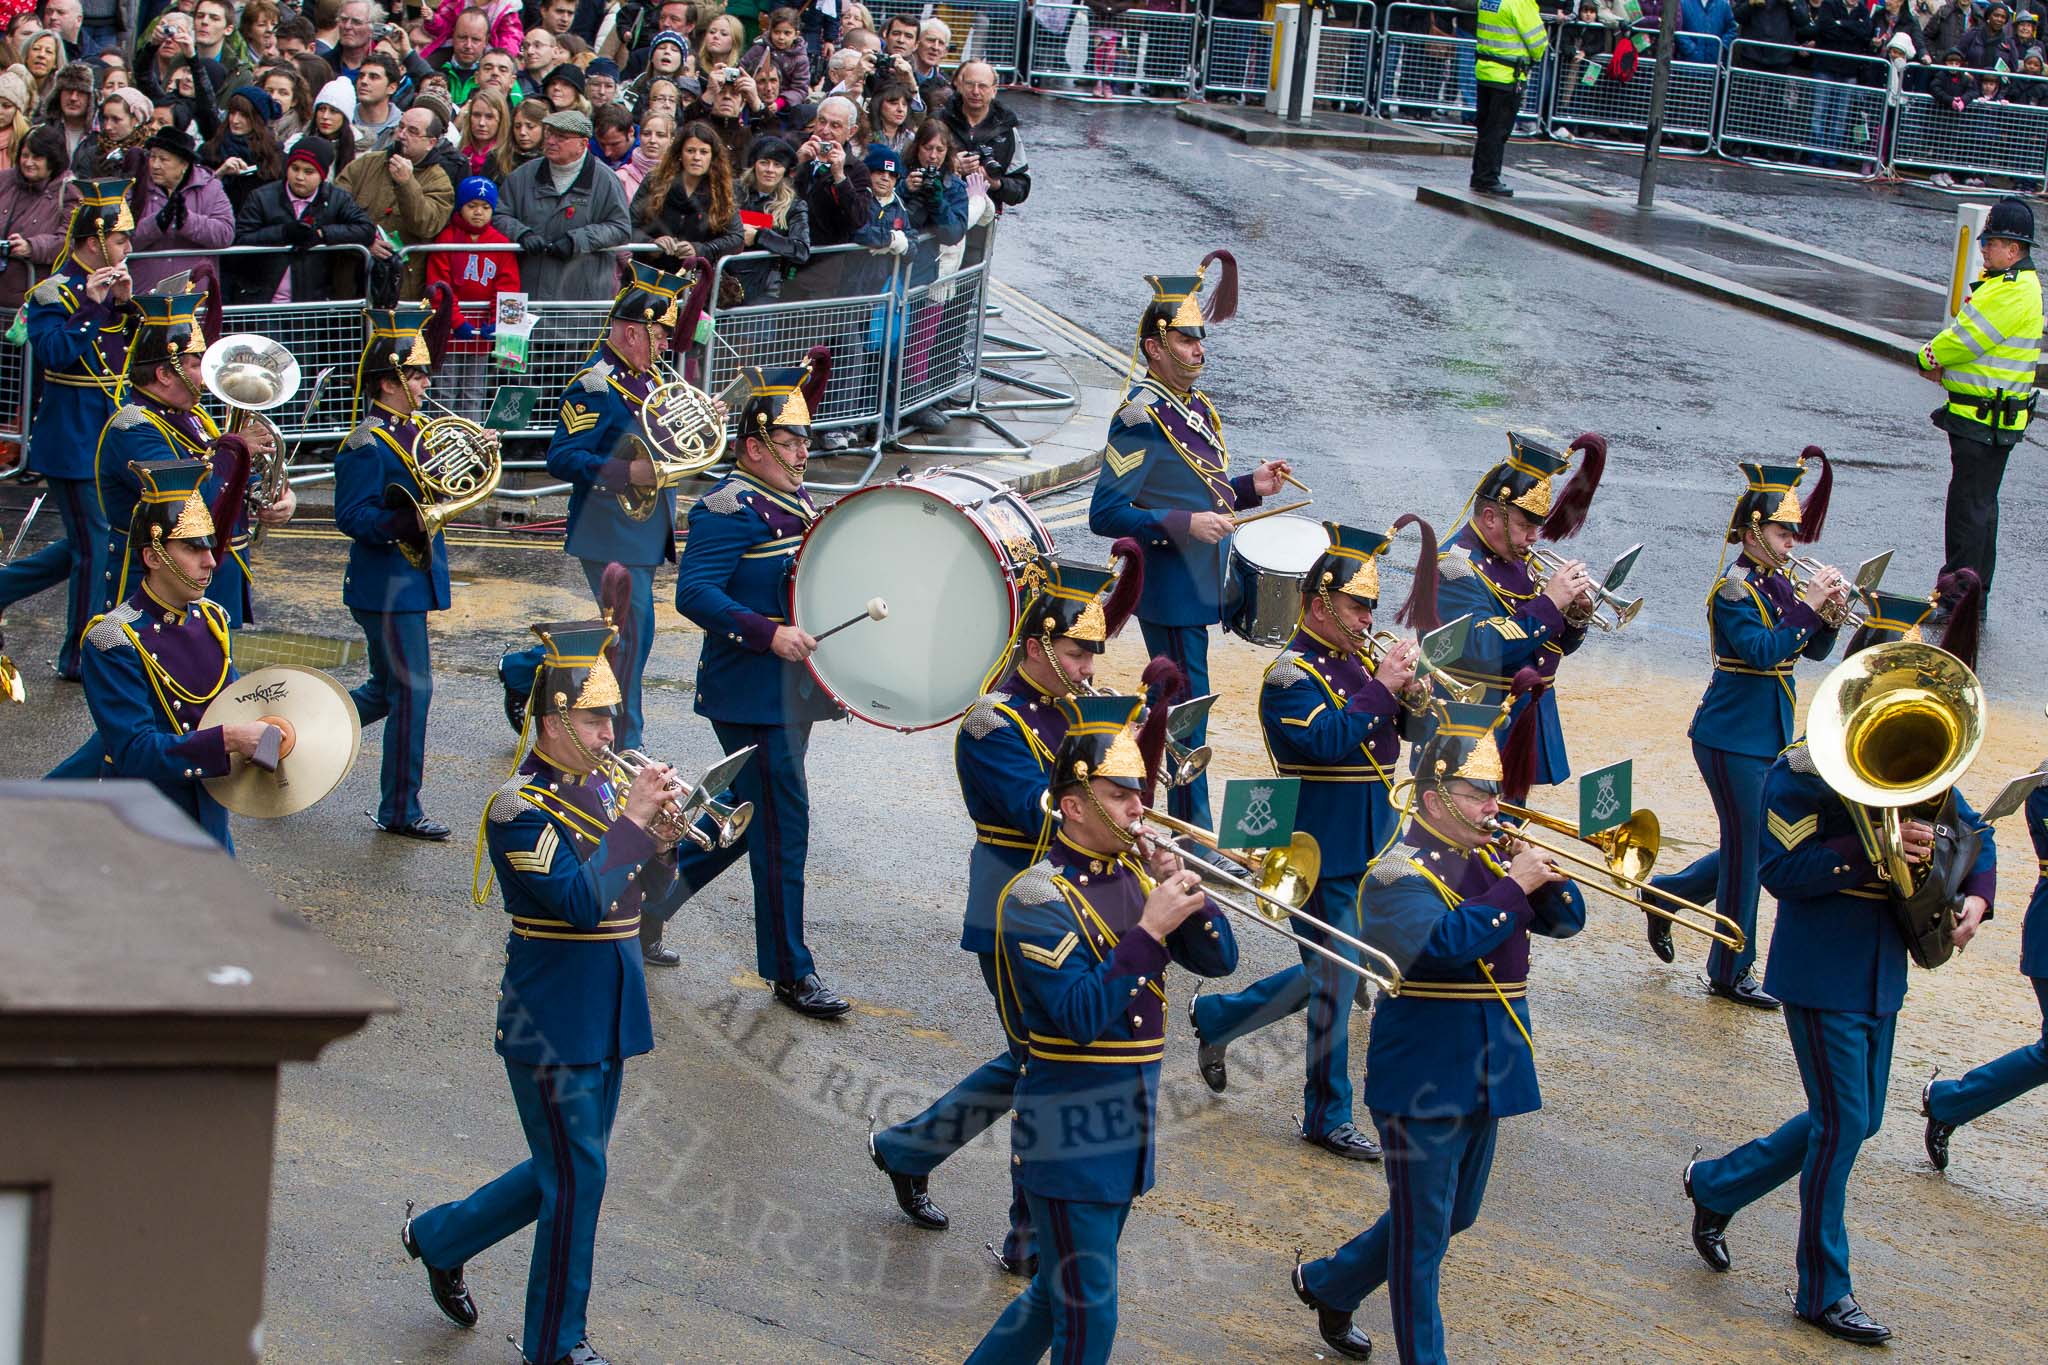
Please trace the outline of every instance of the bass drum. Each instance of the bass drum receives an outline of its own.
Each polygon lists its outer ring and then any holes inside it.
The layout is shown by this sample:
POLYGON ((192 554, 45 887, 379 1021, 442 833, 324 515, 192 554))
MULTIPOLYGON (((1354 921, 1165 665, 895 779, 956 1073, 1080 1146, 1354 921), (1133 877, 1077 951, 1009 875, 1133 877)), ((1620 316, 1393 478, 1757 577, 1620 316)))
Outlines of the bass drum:
POLYGON ((1302 611, 1301 596, 1310 569, 1330 544, 1322 523, 1296 515, 1277 515, 1258 520, 1233 533, 1226 590, 1224 624, 1227 630, 1259 645, 1283 646, 1292 639, 1302 611))
POLYGON ((869 599, 881 596, 889 607, 885 619, 863 621, 826 639, 809 659, 809 669, 821 687, 850 714, 877 726, 907 732, 946 724, 963 714, 1003 652, 1023 603, 1026 567, 1053 550, 1053 540, 1024 499, 1005 486, 974 472, 939 467, 914 478, 866 487, 836 502, 809 529, 795 559, 790 620, 814 636, 863 614, 869 599))

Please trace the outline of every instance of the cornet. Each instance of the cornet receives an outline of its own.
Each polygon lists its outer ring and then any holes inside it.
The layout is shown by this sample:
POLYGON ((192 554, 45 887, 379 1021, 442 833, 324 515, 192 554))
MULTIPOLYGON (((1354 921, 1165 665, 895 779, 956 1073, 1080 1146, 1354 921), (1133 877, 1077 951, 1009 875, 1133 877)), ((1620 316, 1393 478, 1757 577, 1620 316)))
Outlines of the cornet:
MULTIPOLYGON (((695 787, 671 776, 668 783, 665 803, 648 832, 659 842, 672 844, 687 839, 703 850, 730 847, 745 834, 754 813, 750 802, 727 805, 714 798, 753 754, 755 746, 748 746, 722 759, 695 787), (708 816, 713 829, 708 832, 698 827, 697 817, 708 816)), ((616 751, 607 746, 597 752, 601 767, 621 788, 630 787, 642 771, 658 762, 638 750, 616 751)))
MULTIPOLYGON (((1435 704, 1435 697, 1428 684, 1432 678, 1445 689, 1451 699, 1461 703, 1474 704, 1482 702, 1486 688, 1483 682, 1462 682, 1440 669, 1424 654, 1419 654, 1416 661, 1415 686, 1420 689, 1420 700, 1413 701, 1405 694, 1401 697, 1402 703, 1418 714, 1430 710, 1435 704)), ((1403 642, 1394 632, 1381 630, 1365 638, 1364 649, 1376 674, 1392 646, 1403 642)))
MULTIPOLYGON (((1589 624, 1603 631, 1619 631, 1632 621, 1643 605, 1644 598, 1626 599, 1596 581, 1591 592, 1591 605, 1584 610, 1583 617, 1576 615, 1572 618, 1575 624, 1589 624)), ((1571 560, 1544 545, 1531 548, 1528 558, 1541 570, 1535 575, 1538 592, 1542 591, 1551 577, 1571 560)))
MULTIPOLYGON (((1867 615, 1853 605, 1855 588, 1844 579, 1844 596, 1826 600, 1818 611, 1825 624, 1833 628, 1859 629, 1866 623, 1867 615)), ((1803 595, 1811 582, 1830 567, 1808 556, 1789 555, 1784 560, 1783 571, 1799 593, 1803 595)))

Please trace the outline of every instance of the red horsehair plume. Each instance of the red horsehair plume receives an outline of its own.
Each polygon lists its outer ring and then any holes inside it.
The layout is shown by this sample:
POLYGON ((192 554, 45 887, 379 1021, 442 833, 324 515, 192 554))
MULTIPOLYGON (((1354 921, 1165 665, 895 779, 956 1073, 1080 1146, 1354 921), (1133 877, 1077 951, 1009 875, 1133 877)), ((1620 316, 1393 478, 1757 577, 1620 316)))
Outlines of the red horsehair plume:
POLYGON ((429 284, 425 290, 424 302, 431 311, 431 315, 422 331, 422 337, 429 351, 431 368, 437 370, 447 350, 459 313, 459 305, 455 290, 445 282, 436 281, 429 284))
POLYGON ((1438 608, 1438 551, 1436 535, 1431 524, 1417 514, 1409 513, 1399 518, 1390 529, 1390 537, 1411 525, 1420 527, 1421 544, 1413 575, 1409 597, 1397 613, 1396 620, 1422 634, 1442 625, 1438 608))
POLYGON ((832 354, 830 348, 825 346, 814 346, 807 354, 805 362, 808 372, 800 387, 806 404, 814 421, 821 408, 832 366, 832 354))
POLYGON ((1239 284, 1238 266, 1232 253, 1223 249, 1216 249, 1204 257, 1199 268, 1204 275, 1211 263, 1219 264, 1216 286, 1204 311, 1205 321, 1210 324, 1218 324, 1230 321, 1236 314, 1238 306, 1239 284))
POLYGON ((638 658, 630 636, 634 623, 631 607, 632 575, 626 567, 616 562, 607 563, 601 575, 598 601, 604 617, 618 632, 607 653, 614 675, 623 683, 626 676, 623 661, 638 658))
POLYGON ((1578 466, 1559 495, 1543 525, 1541 533, 1544 538, 1555 541, 1572 538, 1582 527, 1603 474, 1608 450, 1606 438, 1597 432, 1585 432, 1575 439, 1568 448, 1580 452, 1581 458, 1578 466))
POLYGON ((1511 723, 1501 750, 1503 795, 1512 803, 1523 805, 1534 782, 1539 731, 1536 698, 1545 686, 1542 674, 1534 667, 1526 667, 1516 672, 1509 695, 1518 698, 1528 695, 1530 699, 1511 723))
POLYGON ((1141 795, 1148 809, 1153 803, 1166 742, 1166 726, 1170 707, 1185 699, 1188 691, 1187 679, 1181 668, 1166 656, 1156 656, 1144 667, 1140 681, 1151 697, 1150 707, 1140 728, 1138 745, 1147 771, 1141 795))
POLYGON ((1797 540, 1801 543, 1814 543, 1820 539, 1831 496, 1832 482, 1832 466, 1824 451, 1818 445, 1807 445, 1801 453, 1801 461, 1818 461, 1822 469, 1812 489, 1802 506, 1797 540))
POLYGON ((1984 595, 1980 576, 1970 568, 1960 568, 1939 576, 1935 591, 1937 606, 1949 609, 1950 618, 1938 646, 1959 659, 1972 670, 1976 670, 1983 599, 1984 595))
POLYGON ((1116 637, 1134 613, 1142 590, 1144 573, 1142 547, 1136 539, 1122 536, 1111 547, 1111 558, 1122 563, 1104 607, 1107 637, 1116 637))

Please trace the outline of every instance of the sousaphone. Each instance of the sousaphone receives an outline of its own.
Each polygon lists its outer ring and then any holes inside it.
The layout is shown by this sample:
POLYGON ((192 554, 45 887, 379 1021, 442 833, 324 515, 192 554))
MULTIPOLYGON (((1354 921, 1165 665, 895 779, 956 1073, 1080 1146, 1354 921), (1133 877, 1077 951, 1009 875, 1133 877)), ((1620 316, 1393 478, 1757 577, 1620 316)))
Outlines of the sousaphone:
POLYGON ((265 722, 277 731, 274 744, 267 743, 256 760, 233 756, 229 774, 204 781, 209 792, 223 807, 245 817, 276 818, 306 810, 336 788, 351 770, 360 746, 361 728, 355 706, 347 691, 324 671, 293 665, 274 665, 245 675, 226 687, 205 710, 199 728, 242 722, 265 722))

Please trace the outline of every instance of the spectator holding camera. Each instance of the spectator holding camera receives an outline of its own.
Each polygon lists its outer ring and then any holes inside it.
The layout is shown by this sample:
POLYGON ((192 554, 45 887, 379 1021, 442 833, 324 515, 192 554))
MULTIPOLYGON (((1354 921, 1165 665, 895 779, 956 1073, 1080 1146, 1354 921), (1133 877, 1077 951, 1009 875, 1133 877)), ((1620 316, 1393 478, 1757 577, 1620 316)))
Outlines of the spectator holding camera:
POLYGON ((317 49, 317 54, 329 62, 337 75, 352 82, 373 48, 383 24, 380 10, 373 21, 372 0, 344 0, 336 19, 336 39, 332 45, 317 49))
POLYGON ((808 206, 813 247, 826 247, 847 244, 877 216, 866 168, 857 157, 853 141, 858 113, 851 99, 832 95, 819 104, 808 138, 797 148, 797 191, 808 206))
POLYGON ((292 148, 282 178, 259 187, 242 206, 236 221, 236 244, 292 248, 292 254, 238 255, 225 258, 225 284, 229 302, 247 304, 311 301, 336 297, 334 286, 335 265, 342 253, 312 251, 315 246, 369 246, 375 233, 371 221, 346 190, 330 182, 335 156, 334 146, 321 136, 306 136, 292 148))
POLYGON ((728 165, 742 164, 753 136, 745 115, 751 100, 758 98, 754 83, 739 66, 729 65, 721 68, 708 78, 704 97, 685 114, 684 123, 706 125, 715 131, 724 146, 728 165))
MULTIPOLYGON (((453 214, 454 187, 465 175, 459 155, 442 141, 446 124, 430 109, 416 108, 402 114, 391 150, 361 154, 337 175, 337 183, 355 199, 379 232, 370 249, 379 262, 392 260, 395 253, 385 234, 395 237, 401 247, 433 242, 453 214)), ((422 297, 425 261, 414 255, 407 259, 398 280, 398 297, 414 299, 422 297)), ((354 265, 351 261, 336 269, 346 296, 355 292, 354 265)))
POLYGON ((960 149, 954 169, 968 180, 971 190, 978 174, 984 183, 986 195, 1000 211, 1020 205, 1028 198, 1031 187, 1029 168, 1020 137, 1018 119, 996 98, 997 80, 993 66, 980 60, 962 63, 953 76, 956 96, 943 113, 942 118, 960 149))

